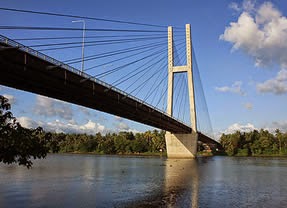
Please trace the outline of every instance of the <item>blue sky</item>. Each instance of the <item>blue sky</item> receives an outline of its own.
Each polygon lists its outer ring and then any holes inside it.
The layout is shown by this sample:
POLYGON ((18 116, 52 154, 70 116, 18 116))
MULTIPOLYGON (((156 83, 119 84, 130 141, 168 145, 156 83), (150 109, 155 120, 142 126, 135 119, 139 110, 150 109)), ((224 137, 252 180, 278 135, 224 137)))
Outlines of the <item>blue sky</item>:
MULTIPOLYGON (((40 2, 35 0, 12 0, 0 2, 0 7, 4 7, 61 13, 147 23, 161 25, 170 25, 184 28, 185 23, 190 23, 192 28, 193 45, 195 50, 207 103, 213 128, 216 135, 237 130, 249 130, 263 128, 273 130, 277 127, 287 132, 287 112, 286 108, 287 98, 287 5, 285 0, 264 1, 260 0, 254 1, 249 0, 239 1, 181 0, 175 1, 163 0, 153 1, 149 0, 145 1, 123 0, 88 1, 69 0, 40 2)), ((0 93, 10 97, 13 102, 13 110, 14 114, 24 126, 31 127, 41 125, 50 130, 61 131, 72 131, 92 133, 99 131, 103 132, 124 130, 143 131, 153 128, 100 112, 61 102, 24 92, 1 86, 0 93)), ((43 16, 37 18, 32 15, 17 14, 12 12, 0 11, 0 25, 34 25, 71 27, 71 18, 54 19, 43 16)), ((29 34, 14 31, 0 30, 1 33, 11 37, 29 36, 29 34)), ((93 25, 93 27, 110 27, 108 23, 86 21, 87 25, 93 25)), ((64 58, 64 54, 49 54, 60 59, 64 58)), ((81 52, 79 47, 74 53, 81 52)))

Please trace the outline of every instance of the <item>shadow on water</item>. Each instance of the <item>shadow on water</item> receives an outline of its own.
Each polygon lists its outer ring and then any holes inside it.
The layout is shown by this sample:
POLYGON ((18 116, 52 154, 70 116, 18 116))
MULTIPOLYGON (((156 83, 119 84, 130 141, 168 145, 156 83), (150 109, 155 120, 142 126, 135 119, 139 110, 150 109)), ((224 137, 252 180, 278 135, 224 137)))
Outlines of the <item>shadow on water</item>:
POLYGON ((139 201, 134 201, 128 205, 123 206, 126 207, 191 207, 193 208, 198 207, 199 183, 198 164, 199 161, 194 159, 166 159, 165 166, 164 177, 164 181, 163 186, 159 193, 154 193, 153 195, 139 201))

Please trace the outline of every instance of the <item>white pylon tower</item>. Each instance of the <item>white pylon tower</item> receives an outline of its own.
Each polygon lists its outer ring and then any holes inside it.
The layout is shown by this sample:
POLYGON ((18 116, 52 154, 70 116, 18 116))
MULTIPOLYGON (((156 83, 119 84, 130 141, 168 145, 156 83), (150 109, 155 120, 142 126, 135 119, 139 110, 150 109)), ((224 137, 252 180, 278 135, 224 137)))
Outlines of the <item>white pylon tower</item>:
POLYGON ((173 116, 173 96, 174 74, 177 73, 182 73, 186 72, 187 73, 188 83, 188 93, 190 106, 189 113, 190 111, 191 126, 192 130, 196 132, 197 132, 196 117, 195 101, 194 90, 194 86, 192 68, 192 48, 191 35, 190 24, 186 24, 186 54, 187 64, 183 66, 174 66, 173 42, 173 31, 172 27, 168 27, 168 92, 167 109, 167 113, 171 116, 173 116))
POLYGON ((197 132, 197 126, 194 89, 192 61, 192 48, 191 33, 190 24, 186 24, 186 55, 187 61, 186 65, 180 66, 174 66, 173 40, 173 31, 172 27, 168 27, 168 85, 167 108, 167 113, 171 116, 173 116, 173 97, 174 73, 187 73, 188 83, 188 92, 190 107, 189 111, 191 123, 192 133, 186 134, 174 134, 171 132, 166 132, 165 139, 166 137, 167 155, 168 157, 185 158, 193 158, 196 156, 198 135, 197 132))

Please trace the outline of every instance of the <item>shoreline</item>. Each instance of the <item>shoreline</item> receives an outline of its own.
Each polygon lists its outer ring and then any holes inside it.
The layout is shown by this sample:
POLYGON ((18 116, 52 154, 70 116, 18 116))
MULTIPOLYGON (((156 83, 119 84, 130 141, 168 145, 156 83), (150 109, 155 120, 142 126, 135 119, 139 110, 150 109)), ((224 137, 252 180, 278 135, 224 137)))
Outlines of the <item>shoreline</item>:
POLYGON ((252 158, 253 157, 287 157, 287 155, 281 155, 277 154, 279 155, 258 155, 244 156, 236 156, 238 155, 231 156, 227 156, 230 157, 248 157, 252 158))
MULTIPOLYGON (((65 155, 66 154, 83 155, 87 155, 106 156, 112 156, 129 157, 153 157, 168 158, 166 152, 164 153, 133 153, 127 154, 129 153, 121 154, 104 154, 93 152, 80 152, 74 151, 76 152, 67 152, 51 153, 48 154, 61 154, 65 155)), ((287 158, 287 155, 261 155, 243 156, 239 156, 233 155, 235 156, 221 155, 202 154, 200 154, 196 156, 200 158, 205 157, 210 157, 217 156, 224 157, 247 158, 254 158, 258 157, 258 158, 262 157, 270 158, 274 157, 275 158, 287 158)))
POLYGON ((52 153, 49 154, 72 154, 85 155, 89 155, 106 156, 115 156, 132 157, 167 157, 166 153, 135 153, 127 154, 129 153, 121 154, 104 154, 93 152, 80 152, 74 151, 76 152, 66 152, 52 153))

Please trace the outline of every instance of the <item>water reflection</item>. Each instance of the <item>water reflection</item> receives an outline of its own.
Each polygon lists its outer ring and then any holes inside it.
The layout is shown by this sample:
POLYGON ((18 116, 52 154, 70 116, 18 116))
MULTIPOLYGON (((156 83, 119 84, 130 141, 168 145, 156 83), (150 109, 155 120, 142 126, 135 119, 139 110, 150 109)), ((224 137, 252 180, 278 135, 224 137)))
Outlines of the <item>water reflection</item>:
POLYGON ((164 203, 166 203, 167 207, 190 207, 194 208, 198 207, 198 200, 199 184, 198 167, 197 160, 191 159, 167 159, 166 163, 165 176, 165 194, 164 203))
POLYGON ((130 202, 128 206, 126 204, 122 207, 165 207, 171 208, 178 207, 189 207, 196 208, 198 207, 199 187, 198 161, 193 159, 167 159, 163 161, 164 170, 162 178, 163 178, 162 186, 157 188, 150 196, 142 198, 137 201, 130 202))
POLYGON ((148 158, 86 155, 50 155, 46 160, 35 161, 33 169, 29 170, 23 167, 0 165, 0 207, 33 207, 118 207, 221 207, 287 207, 286 195, 287 191, 287 158, 236 158, 224 157, 198 158, 194 160, 182 159, 148 158))

